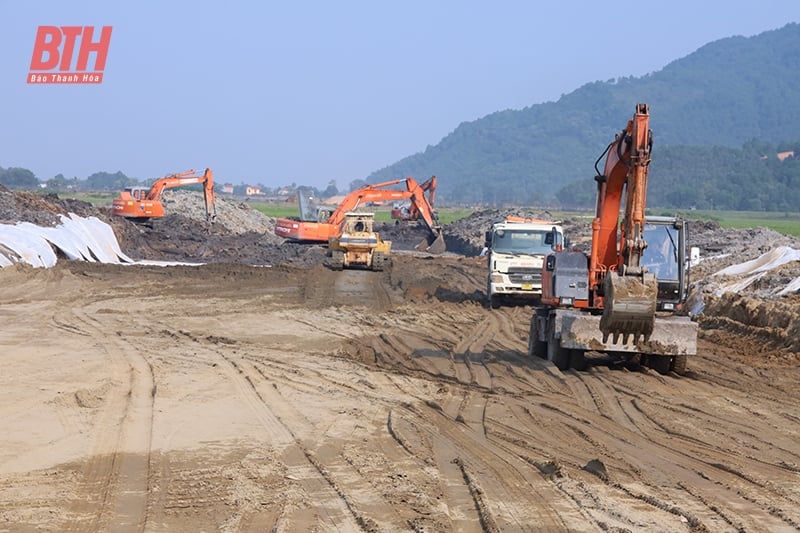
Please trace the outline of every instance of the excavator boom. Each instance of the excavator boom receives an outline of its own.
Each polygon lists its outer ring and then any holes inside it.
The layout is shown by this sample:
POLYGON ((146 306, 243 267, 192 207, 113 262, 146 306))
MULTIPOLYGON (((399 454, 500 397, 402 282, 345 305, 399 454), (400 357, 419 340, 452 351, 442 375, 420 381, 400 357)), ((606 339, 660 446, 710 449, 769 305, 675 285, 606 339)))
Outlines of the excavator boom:
POLYGON ((606 149, 607 157, 603 174, 596 177, 598 188, 596 217, 592 226, 593 235, 589 269, 589 288, 595 295, 594 306, 604 309, 600 326, 605 341, 610 335, 615 343, 621 337, 625 343, 629 337, 649 339, 655 323, 657 296, 657 279, 640 267, 640 259, 646 244, 644 240, 644 227, 648 168, 651 160, 652 136, 649 126, 649 110, 647 104, 638 104, 634 115, 625 128, 606 149), (625 200, 622 223, 618 226, 623 196, 625 200))

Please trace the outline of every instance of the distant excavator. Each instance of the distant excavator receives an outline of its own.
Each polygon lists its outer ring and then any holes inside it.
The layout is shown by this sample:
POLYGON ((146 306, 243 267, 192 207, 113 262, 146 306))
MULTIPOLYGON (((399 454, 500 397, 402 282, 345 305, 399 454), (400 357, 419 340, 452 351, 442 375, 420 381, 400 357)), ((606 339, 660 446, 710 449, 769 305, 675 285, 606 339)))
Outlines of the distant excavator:
POLYGON ((164 207, 161 200, 162 194, 165 189, 195 184, 202 184, 204 194, 206 217, 208 221, 213 221, 216 217, 216 211, 213 176, 213 171, 207 167, 202 174, 192 170, 163 177, 157 180, 149 187, 132 187, 126 188, 121 192, 119 197, 113 200, 113 214, 138 222, 147 222, 165 215, 164 207))
POLYGON ((320 209, 315 213, 309 212, 307 199, 301 190, 298 194, 301 218, 281 218, 276 221, 274 233, 279 236, 295 242, 317 243, 328 243, 330 239, 341 235, 343 222, 347 213, 352 212, 372 202, 401 201, 409 201, 417 219, 422 219, 430 235, 416 246, 417 250, 436 254, 445 253, 446 245, 433 208, 420 184, 410 177, 366 186, 349 193, 334 211, 320 209), (405 189, 391 188, 404 183, 405 189))

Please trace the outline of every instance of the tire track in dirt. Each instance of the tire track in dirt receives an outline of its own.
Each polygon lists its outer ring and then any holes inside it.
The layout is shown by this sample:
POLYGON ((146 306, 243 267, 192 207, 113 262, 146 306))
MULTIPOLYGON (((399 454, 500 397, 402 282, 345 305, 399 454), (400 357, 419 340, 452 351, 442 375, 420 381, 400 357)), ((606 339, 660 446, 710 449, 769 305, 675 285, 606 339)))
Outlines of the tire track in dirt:
MULTIPOLYGON (((558 417, 530 440, 539 442, 554 438, 548 431, 561 436, 560 442, 574 442, 576 434, 583 443, 569 459, 554 445, 552 455, 579 471, 600 455, 613 471, 637 480, 658 495, 660 483, 671 483, 683 476, 691 480, 690 486, 703 486, 704 492, 719 483, 719 472, 706 473, 709 465, 684 451, 686 442, 653 447, 649 442, 665 441, 665 430, 642 412, 642 404, 665 395, 672 400, 662 400, 662 406, 674 401, 673 377, 599 367, 584 373, 556 371, 546 362, 527 361, 524 357, 514 355, 514 349, 522 351, 519 334, 523 329, 512 324, 519 317, 529 321, 524 308, 495 311, 497 326, 487 326, 489 319, 485 317, 466 333, 451 321, 443 325, 438 336, 429 332, 413 344, 427 344, 428 349, 409 350, 401 331, 381 336, 382 342, 373 346, 378 358, 393 368, 404 370, 411 369, 437 381, 466 383, 466 377, 443 366, 427 367, 436 352, 429 347, 441 347, 443 338, 464 336, 452 351, 456 353, 485 330, 493 328, 493 339, 481 346, 481 353, 487 358, 496 353, 506 360, 488 363, 489 370, 502 369, 492 373, 494 387, 515 390, 506 383, 513 383, 523 395, 543 394, 546 399, 549 391, 567 396, 557 407, 569 421, 558 417), (644 471, 669 471, 673 462, 681 465, 682 475, 664 480, 651 478, 644 471), (632 451, 618 440, 639 443, 639 447, 653 450, 652 454, 664 457, 654 459, 632 451), (600 430, 594 427, 598 418, 606 419, 600 430), (645 381, 647 386, 630 387, 639 381, 645 381), (558 426, 569 428, 564 434, 556 431, 558 426), (611 454, 609 450, 618 448, 624 451, 611 454), (504 354, 497 350, 501 347, 507 349, 504 354), (704 475, 711 481, 702 481, 704 475)), ((564 483, 578 500, 578 492, 597 500, 601 515, 612 508, 605 492, 622 493, 634 505, 632 500, 648 502, 661 512, 680 513, 692 518, 693 506, 705 506, 688 493, 674 495, 687 506, 684 510, 671 503, 608 481, 599 494, 575 484, 564 483)), ((474 394, 457 392, 432 404, 428 399, 418 398, 432 407, 437 407, 451 419, 466 422, 465 412, 474 402, 474 394)), ((760 518, 781 528, 792 523, 792 516, 779 509, 760 518)), ((492 421, 490 415, 483 431, 474 421, 479 418, 474 416, 468 425, 476 433, 486 432, 492 438, 492 421)), ((548 406, 543 411, 537 407, 536 424, 540 424, 542 414, 554 418, 548 406)), ((446 309, 452 304, 438 304, 436 308, 446 309)), ((472 322, 476 317, 470 312, 466 321, 472 322)), ((525 437, 513 437, 509 440, 523 441, 525 437)), ((756 484, 755 492, 765 490, 756 484)), ((786 457, 787 463, 792 464, 792 457, 786 457)), ((792 502, 779 497, 778 502, 792 502)), ((706 508, 702 513, 715 512, 706 508)), ((723 511, 726 516, 736 514, 723 511)), ((447 311, 438 316, 447 317, 447 311)), ((443 468, 439 460, 437 466, 443 468)))
POLYGON ((240 398, 249 409, 265 432, 265 441, 277 449, 283 449, 282 457, 287 469, 287 477, 297 482, 315 504, 313 512, 302 515, 293 512, 283 518, 294 527, 301 529, 312 529, 319 526, 336 529, 346 527, 354 530, 361 529, 357 521, 352 515, 347 501, 338 494, 314 459, 311 453, 300 441, 291 428, 284 423, 264 394, 266 388, 258 386, 257 373, 251 370, 249 364, 239 361, 212 347, 204 347, 219 358, 219 371, 223 378, 234 384, 240 398))
MULTIPOLYGON (((268 441, 273 442, 275 435, 285 448, 282 456, 287 468, 289 478, 297 481, 309 495, 314 504, 315 513, 321 514, 318 518, 325 527, 348 528, 371 531, 402 520, 397 515, 387 523, 385 516, 374 518, 368 515, 365 510, 380 509, 382 513, 391 515, 396 512, 391 504, 376 502, 377 487, 375 492, 366 493, 358 488, 369 484, 345 458, 341 449, 331 449, 327 443, 324 450, 313 451, 315 441, 332 442, 309 421, 280 394, 278 388, 283 382, 274 380, 277 376, 267 372, 267 367, 259 364, 252 355, 237 359, 218 351, 219 356, 230 370, 226 373, 238 383, 237 388, 268 430, 269 436, 268 441)), ((303 529, 316 527, 304 513, 294 512, 284 519, 294 527, 303 529)))
POLYGON ((307 280, 304 290, 305 305, 315 308, 343 305, 354 306, 363 306, 375 309, 388 309, 392 303, 392 298, 388 285, 388 273, 354 269, 346 269, 338 272, 319 265, 310 270, 307 275, 307 280))
POLYGON ((73 310, 77 330, 89 329, 96 333, 92 336, 101 344, 97 347, 104 352, 112 365, 112 376, 118 379, 124 374, 123 385, 111 388, 93 432, 92 443, 87 461, 81 469, 81 478, 77 496, 70 506, 70 522, 63 526, 66 531, 78 531, 112 529, 118 531, 143 531, 147 522, 149 477, 151 467, 150 454, 153 424, 154 402, 156 391, 153 370, 148 361, 128 342, 119 333, 110 335, 105 325, 92 316, 98 310, 88 307, 73 310))
MULTIPOLYGON (((407 404, 400 409, 392 410, 387 426, 392 437, 410 454, 435 468, 448 522, 447 531, 486 531, 485 528, 478 529, 473 525, 485 523, 488 512, 482 512, 473 496, 462 469, 448 439, 446 439, 424 421, 424 415, 417 405, 407 404)), ((418 401, 420 405, 425 405, 435 410, 442 410, 441 406, 428 398, 423 398, 417 395, 413 385, 407 383, 407 377, 389 375, 389 380, 403 395, 418 401)))
POLYGON ((470 378, 467 384, 475 384, 486 390, 492 390, 493 386, 491 373, 485 363, 485 355, 484 351, 487 345, 497 334, 499 330, 498 319, 492 315, 488 315, 478 326, 463 336, 462 340, 455 345, 451 351, 451 356, 455 361, 462 360, 468 369, 470 378))
MULTIPOLYGON (((469 516, 469 510, 477 514, 477 521, 485 527, 484 531, 492 531, 494 526, 485 524, 497 524, 502 531, 509 528, 527 531, 565 528, 564 523, 559 517, 559 512, 574 513, 571 509, 555 510, 549 502, 554 501, 540 491, 547 493, 552 489, 542 485, 539 474, 514 455, 486 446, 486 436, 483 430, 463 431, 462 424, 449 416, 441 407, 404 386, 402 378, 392 376, 392 380, 399 389, 425 406, 425 410, 410 409, 410 413, 416 415, 412 420, 417 429, 427 433, 432 448, 430 453, 442 477, 441 482, 454 526, 459 527, 458 517, 469 516), (472 498, 475 486, 480 487, 479 492, 484 495, 479 502, 472 498), (472 478, 471 486, 464 481, 472 478), (465 504, 467 495, 469 503, 465 504)), ((475 516, 470 516, 466 523, 475 523, 475 516)))
MULTIPOLYGON (((645 422, 632 429, 625 425, 613 424, 606 428, 606 424, 597 424, 597 417, 590 422, 587 418, 580 419, 565 402, 561 404, 562 411, 556 411, 566 425, 572 425, 598 442, 607 442, 609 446, 638 461, 638 468, 651 472, 651 476, 643 476, 635 471, 628 472, 647 486, 655 495, 678 480, 683 480, 695 487, 702 487, 702 492, 709 499, 712 494, 716 495, 716 507, 725 510, 731 516, 738 505, 751 507, 745 522, 752 526, 770 524, 770 528, 779 528, 794 524, 796 519, 788 515, 786 509, 796 508, 796 500, 789 499, 780 491, 773 491, 774 500, 770 503, 765 501, 757 501, 747 493, 763 494, 767 488, 766 483, 743 473, 742 469, 730 466, 732 457, 729 450, 723 450, 703 444, 699 446, 694 439, 684 439, 677 433, 666 433, 660 424, 648 423, 651 417, 641 418, 645 422), (653 472, 668 473, 652 476, 653 472)), ((614 464, 610 471, 625 472, 630 461, 626 459, 623 463, 614 464)), ((634 407, 644 413, 640 399, 634 407)), ((673 494, 678 500, 686 499, 679 494, 673 494)), ((625 411, 625 406, 635 404, 620 403, 625 411)), ((652 389, 658 392, 659 386, 652 389)), ((584 417, 592 415, 585 412, 584 417)), ((632 415, 629 420, 637 418, 632 415)))

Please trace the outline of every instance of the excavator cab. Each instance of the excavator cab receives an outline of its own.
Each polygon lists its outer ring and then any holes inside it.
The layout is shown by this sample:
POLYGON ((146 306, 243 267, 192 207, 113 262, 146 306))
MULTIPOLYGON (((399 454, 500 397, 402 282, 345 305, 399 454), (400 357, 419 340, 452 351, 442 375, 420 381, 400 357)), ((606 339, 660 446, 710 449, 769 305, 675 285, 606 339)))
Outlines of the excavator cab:
POLYGON ((654 274, 657 280, 658 291, 657 298, 657 307, 659 311, 678 311, 688 296, 689 280, 689 258, 687 252, 687 226, 686 221, 675 217, 648 216, 643 231, 647 246, 643 252, 641 263, 648 271, 654 274))
POLYGON ((130 187, 123 189, 120 193, 120 198, 127 200, 135 200, 140 201, 146 199, 147 194, 149 189, 144 187, 130 187))

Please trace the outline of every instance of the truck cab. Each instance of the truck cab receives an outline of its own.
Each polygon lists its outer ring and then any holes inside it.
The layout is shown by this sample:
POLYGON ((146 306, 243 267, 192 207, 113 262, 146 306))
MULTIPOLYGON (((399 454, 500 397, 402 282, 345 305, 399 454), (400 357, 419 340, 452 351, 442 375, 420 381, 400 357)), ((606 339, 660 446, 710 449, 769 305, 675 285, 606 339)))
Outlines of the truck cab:
POLYGON ((488 265, 487 296, 491 308, 497 308, 507 301, 513 300, 534 302, 541 297, 542 268, 545 255, 563 247, 563 231, 559 222, 517 217, 508 217, 504 220, 493 224, 490 230, 486 232, 485 253, 488 265))

